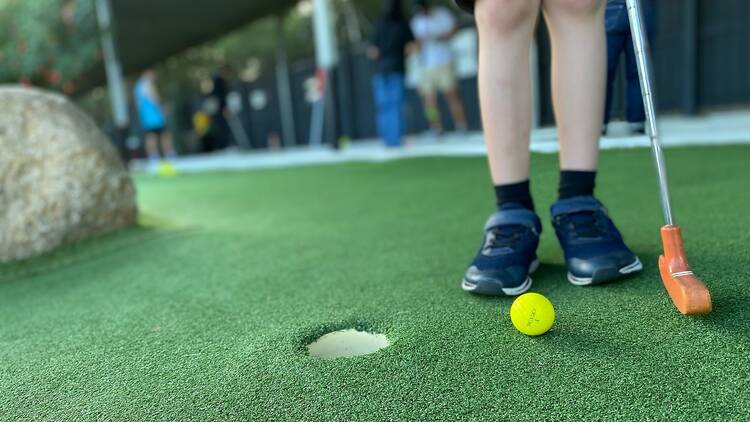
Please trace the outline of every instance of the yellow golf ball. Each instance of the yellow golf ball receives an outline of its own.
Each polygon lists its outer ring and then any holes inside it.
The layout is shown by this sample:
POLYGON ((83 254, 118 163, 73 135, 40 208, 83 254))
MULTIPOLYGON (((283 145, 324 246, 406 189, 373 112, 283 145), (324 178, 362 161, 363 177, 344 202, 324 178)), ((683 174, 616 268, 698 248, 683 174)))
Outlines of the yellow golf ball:
POLYGON ((177 175, 177 171, 176 169, 171 163, 164 161, 159 164, 158 170, 158 174, 163 177, 173 177, 177 175))
POLYGON ((543 295, 536 293, 526 293, 515 299, 511 306, 510 311, 511 320, 516 329, 523 334, 530 336, 537 336, 545 333, 549 331, 553 325, 555 318, 555 312, 552 303, 543 295))

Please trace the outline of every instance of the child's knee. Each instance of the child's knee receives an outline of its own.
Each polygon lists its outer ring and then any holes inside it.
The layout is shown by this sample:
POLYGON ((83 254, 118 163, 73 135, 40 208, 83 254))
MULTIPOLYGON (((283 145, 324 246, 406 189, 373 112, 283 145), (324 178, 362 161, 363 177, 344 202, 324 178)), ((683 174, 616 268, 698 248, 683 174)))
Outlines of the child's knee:
POLYGON ((531 20, 535 20, 538 9, 538 2, 530 0, 477 0, 475 7, 475 15, 478 27, 480 32, 491 33, 505 33, 515 30, 531 20))
POLYGON ((585 15, 593 14, 602 9, 604 2, 603 0, 546 0, 546 8, 550 8, 568 13, 568 14, 585 15))

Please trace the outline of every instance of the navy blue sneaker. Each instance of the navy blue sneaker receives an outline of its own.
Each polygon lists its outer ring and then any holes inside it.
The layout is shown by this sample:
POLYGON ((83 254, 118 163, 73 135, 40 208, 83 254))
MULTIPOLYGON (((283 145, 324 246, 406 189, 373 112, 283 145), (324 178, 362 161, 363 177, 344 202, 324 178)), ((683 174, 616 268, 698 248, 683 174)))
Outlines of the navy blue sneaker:
POLYGON ((539 265, 536 253, 541 231, 541 222, 534 212, 514 204, 508 204, 490 216, 484 228, 484 238, 481 248, 466 272, 462 284, 463 290, 476 294, 502 296, 502 295, 513 296, 522 294, 530 288, 532 280, 529 276, 539 265))
POLYGON ((621 235, 608 215, 606 208, 593 196, 580 196, 561 200, 551 206, 552 222, 563 250, 568 268, 568 278, 571 283, 581 286, 608 282, 624 278, 642 270, 642 263, 625 244, 621 235))

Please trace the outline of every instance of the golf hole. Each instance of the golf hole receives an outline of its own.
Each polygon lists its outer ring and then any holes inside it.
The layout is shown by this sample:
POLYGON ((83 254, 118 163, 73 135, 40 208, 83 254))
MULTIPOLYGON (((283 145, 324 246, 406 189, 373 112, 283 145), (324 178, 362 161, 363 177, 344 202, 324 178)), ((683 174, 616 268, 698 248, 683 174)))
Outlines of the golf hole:
POLYGON ((376 352, 389 346, 390 344, 386 336, 382 334, 377 334, 361 331, 354 329, 346 329, 325 334, 313 342, 307 345, 308 354, 313 357, 328 359, 344 357, 353 357, 365 355, 376 352))

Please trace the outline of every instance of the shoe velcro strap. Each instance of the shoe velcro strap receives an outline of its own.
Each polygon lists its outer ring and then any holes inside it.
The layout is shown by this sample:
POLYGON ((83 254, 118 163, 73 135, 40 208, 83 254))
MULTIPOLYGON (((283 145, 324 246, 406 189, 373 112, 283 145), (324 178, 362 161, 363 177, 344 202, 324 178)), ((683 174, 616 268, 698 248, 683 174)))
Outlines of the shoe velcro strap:
POLYGON ((528 227, 537 231, 537 233, 541 232, 541 225, 538 218, 534 212, 526 209, 506 209, 495 212, 493 215, 492 214, 486 223, 484 229, 486 231, 495 227, 510 225, 520 225, 528 227))
POLYGON ((593 197, 585 196, 580 196, 561 200, 551 206, 551 213, 553 218, 562 215, 585 211, 602 211, 607 215, 607 210, 598 200, 593 197))

